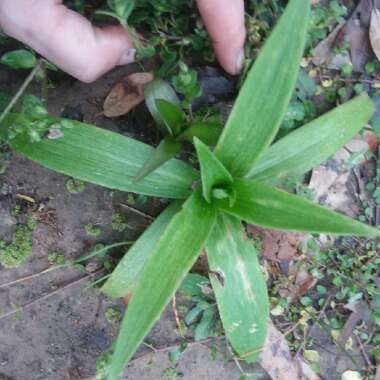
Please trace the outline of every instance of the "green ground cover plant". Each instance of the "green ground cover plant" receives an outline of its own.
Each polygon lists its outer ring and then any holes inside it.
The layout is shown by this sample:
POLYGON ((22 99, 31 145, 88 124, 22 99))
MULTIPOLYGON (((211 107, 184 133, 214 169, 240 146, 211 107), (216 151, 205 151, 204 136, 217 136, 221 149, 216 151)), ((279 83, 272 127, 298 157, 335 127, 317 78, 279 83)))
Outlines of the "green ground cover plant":
MULTIPOLYGON (((156 321, 204 248, 207 254, 210 268, 210 279, 226 335, 238 357, 248 362, 256 360, 265 341, 269 310, 266 285, 255 247, 245 235, 243 222, 275 229, 376 237, 380 236, 379 230, 319 206, 305 199, 275 188, 277 183, 287 177, 302 175, 329 157, 352 138, 370 119, 374 111, 374 104, 364 93, 272 144, 281 125, 295 86, 305 43, 310 6, 307 0, 291 0, 248 75, 229 118, 213 150, 194 135, 193 139, 201 173, 186 163, 172 158, 137 181, 136 177, 154 152, 152 148, 138 141, 80 122, 50 117, 44 112, 9 113, 2 122, 0 133, 13 149, 46 167, 83 181, 95 183, 109 188, 151 196, 169 198, 174 200, 133 245, 103 287, 105 293, 114 297, 131 296, 112 358, 108 376, 109 380, 116 380, 156 321)), ((167 111, 170 103, 161 102, 161 116, 181 114, 177 111, 167 111)))

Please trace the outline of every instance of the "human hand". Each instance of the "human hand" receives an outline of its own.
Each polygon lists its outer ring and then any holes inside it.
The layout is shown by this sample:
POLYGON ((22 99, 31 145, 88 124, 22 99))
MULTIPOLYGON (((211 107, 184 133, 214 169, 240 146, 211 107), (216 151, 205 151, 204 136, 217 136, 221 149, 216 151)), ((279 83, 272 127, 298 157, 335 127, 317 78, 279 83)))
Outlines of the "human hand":
MULTIPOLYGON (((62 0, 0 0, 0 29, 10 36, 28 45, 51 62, 73 76, 84 82, 91 82, 116 66, 131 63, 134 59, 134 49, 126 31, 120 26, 111 26, 103 28, 93 27, 89 21, 77 13, 68 9, 62 4, 62 0)), ((243 58, 243 49, 245 37, 244 16, 244 0, 197 0, 200 12, 214 44, 215 53, 220 63, 226 71, 232 74, 237 74, 241 69, 243 58)))

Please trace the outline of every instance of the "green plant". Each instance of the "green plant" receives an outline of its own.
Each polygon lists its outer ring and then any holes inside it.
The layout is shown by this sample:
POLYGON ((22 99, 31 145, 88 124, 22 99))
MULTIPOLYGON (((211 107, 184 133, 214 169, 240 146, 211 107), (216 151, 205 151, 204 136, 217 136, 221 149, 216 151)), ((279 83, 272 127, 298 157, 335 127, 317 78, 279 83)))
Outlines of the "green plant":
MULTIPOLYGON (((161 134, 164 138, 157 147, 151 154, 142 167, 135 179, 136 183, 140 181, 148 175, 174 157, 182 150, 183 146, 186 142, 193 142, 194 137, 199 138, 207 144, 214 146, 219 138, 222 129, 222 125, 218 123, 193 120, 192 116, 188 116, 181 107, 181 103, 172 87, 163 80, 158 79, 145 86, 144 91, 147 107, 152 115, 161 134)), ((195 71, 191 72, 188 85, 192 88, 198 88, 197 93, 200 92, 195 71)), ((189 91, 186 96, 186 103, 190 102, 196 94, 189 91)), ((182 91, 186 92, 187 87, 182 82, 182 91)))
POLYGON ((100 227, 97 226, 90 223, 85 225, 85 230, 87 234, 87 235, 96 237, 100 235, 102 231, 100 227))
MULTIPOLYGON (((291 0, 283 16, 269 38, 250 72, 213 152, 199 139, 193 138, 200 165, 200 174, 186 163, 171 159, 140 181, 135 180, 140 168, 152 154, 152 148, 135 140, 79 122, 45 117, 46 130, 56 125, 67 124, 63 134, 59 139, 44 139, 31 145, 27 134, 21 132, 8 141, 12 148, 49 168, 86 181, 129 192, 176 199, 150 226, 129 250, 103 288, 105 293, 117 297, 132 295, 115 348, 109 375, 110 380, 117 378, 157 319, 196 260, 202 249, 206 247, 210 268, 210 278, 226 334, 237 355, 250 363, 257 358, 265 340, 269 311, 266 284, 253 243, 245 237, 242 221, 276 229, 347 235, 380 236, 379 230, 323 208, 307 200, 277 189, 274 185, 285 177, 301 175, 326 159, 351 139, 372 116, 375 107, 368 96, 364 94, 293 132, 270 146, 277 133, 293 92, 303 51, 310 5, 306 0, 291 0)), ((1 127, 0 132, 6 139, 8 129, 18 122, 19 114, 8 114, 1 127)))
POLYGON ((64 254, 60 252, 53 251, 48 253, 48 260, 51 265, 57 265, 55 266, 63 265, 67 262, 66 261, 64 254))
POLYGON ((7 245, 4 241, 0 241, 0 263, 3 267, 8 268, 15 268, 21 265, 32 253, 33 232, 36 226, 34 221, 30 217, 27 223, 19 225, 14 233, 12 237, 12 241, 7 245))

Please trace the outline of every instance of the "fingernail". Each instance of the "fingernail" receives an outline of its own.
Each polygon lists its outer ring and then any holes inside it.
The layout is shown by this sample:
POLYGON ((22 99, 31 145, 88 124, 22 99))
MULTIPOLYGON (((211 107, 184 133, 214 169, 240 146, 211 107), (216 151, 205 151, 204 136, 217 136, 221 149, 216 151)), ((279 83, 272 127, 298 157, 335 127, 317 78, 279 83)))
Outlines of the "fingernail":
POLYGON ((243 48, 240 52, 236 61, 236 67, 235 65, 236 74, 238 74, 242 71, 244 63, 245 55, 244 49, 243 48))
POLYGON ((129 48, 120 58, 118 64, 119 65, 124 65, 129 64, 135 61, 136 50, 132 48, 129 48))

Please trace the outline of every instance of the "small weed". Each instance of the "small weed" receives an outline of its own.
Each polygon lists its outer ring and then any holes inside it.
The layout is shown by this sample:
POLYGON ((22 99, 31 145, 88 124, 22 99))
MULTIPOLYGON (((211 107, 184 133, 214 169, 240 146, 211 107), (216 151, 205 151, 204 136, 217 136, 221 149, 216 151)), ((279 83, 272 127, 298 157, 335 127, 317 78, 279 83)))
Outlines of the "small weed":
POLYGON ((14 206, 11 211, 12 216, 17 217, 21 215, 21 206, 17 204, 17 205, 14 206))
POLYGON ((85 230, 87 234, 87 235, 95 237, 99 236, 101 233, 102 232, 100 227, 98 227, 90 223, 85 225, 85 230))
POLYGON ((114 308, 108 308, 105 312, 105 317, 108 322, 113 325, 117 325, 120 323, 122 316, 120 311, 114 308))
POLYGON ((126 217, 122 214, 119 212, 113 212, 112 217, 112 230, 116 231, 117 232, 122 232, 127 228, 130 226, 126 223, 126 217))
POLYGON ((33 232, 36 226, 34 221, 30 217, 26 224, 18 226, 14 234, 13 233, 12 241, 7 245, 4 241, 0 241, 0 263, 3 267, 8 268, 15 268, 20 266, 32 253, 33 232))
POLYGON ((82 193, 85 189, 85 183, 82 181, 77 179, 71 178, 73 179, 69 179, 66 183, 66 188, 69 193, 74 194, 82 193))
POLYGON ((65 264, 66 260, 64 254, 60 252, 53 251, 53 252, 48 253, 48 260, 51 265, 57 265, 57 266, 65 264))
POLYGON ((178 380, 179 378, 178 374, 175 368, 171 367, 167 368, 162 372, 162 380, 178 380))
POLYGON ((106 380, 109 372, 110 361, 111 361, 112 350, 108 350, 99 356, 96 361, 96 375, 95 379, 98 380, 106 380))

